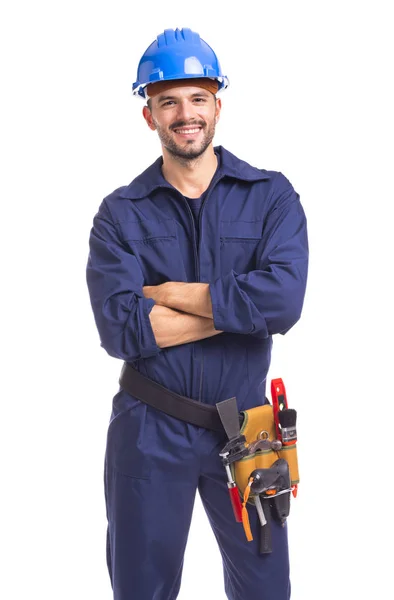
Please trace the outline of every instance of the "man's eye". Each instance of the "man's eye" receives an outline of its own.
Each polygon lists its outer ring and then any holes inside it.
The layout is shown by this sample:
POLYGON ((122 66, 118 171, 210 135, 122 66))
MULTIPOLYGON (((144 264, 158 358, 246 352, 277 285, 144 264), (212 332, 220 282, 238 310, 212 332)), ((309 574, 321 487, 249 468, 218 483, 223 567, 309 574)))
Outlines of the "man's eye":
POLYGON ((207 100, 204 98, 195 98, 195 102, 199 103, 203 103, 207 100))
POLYGON ((162 106, 168 106, 175 103, 173 102, 175 101, 169 100, 171 101, 167 101, 162 104, 162 106))

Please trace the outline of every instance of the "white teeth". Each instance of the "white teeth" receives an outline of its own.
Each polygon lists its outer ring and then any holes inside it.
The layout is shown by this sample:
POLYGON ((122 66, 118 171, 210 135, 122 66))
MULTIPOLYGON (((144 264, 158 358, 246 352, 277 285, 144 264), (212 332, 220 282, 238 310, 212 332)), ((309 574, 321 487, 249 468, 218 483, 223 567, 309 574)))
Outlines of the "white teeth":
POLYGON ((189 134, 193 134, 199 132, 200 129, 198 128, 194 129, 187 129, 187 130, 180 129, 174 130, 177 132, 175 133, 189 134))

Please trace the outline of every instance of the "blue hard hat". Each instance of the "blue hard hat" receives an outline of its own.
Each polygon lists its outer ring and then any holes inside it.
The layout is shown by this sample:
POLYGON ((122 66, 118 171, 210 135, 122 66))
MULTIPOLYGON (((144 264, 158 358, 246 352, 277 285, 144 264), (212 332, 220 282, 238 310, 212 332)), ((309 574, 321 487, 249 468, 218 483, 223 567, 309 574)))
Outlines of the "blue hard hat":
POLYGON ((188 28, 181 29, 166 29, 147 49, 140 60, 137 73, 137 80, 133 85, 133 94, 146 98, 146 86, 151 83, 162 81, 205 77, 217 80, 219 85, 219 91, 227 88, 229 84, 228 78, 223 75, 217 56, 209 45, 200 38, 199 34, 188 28))

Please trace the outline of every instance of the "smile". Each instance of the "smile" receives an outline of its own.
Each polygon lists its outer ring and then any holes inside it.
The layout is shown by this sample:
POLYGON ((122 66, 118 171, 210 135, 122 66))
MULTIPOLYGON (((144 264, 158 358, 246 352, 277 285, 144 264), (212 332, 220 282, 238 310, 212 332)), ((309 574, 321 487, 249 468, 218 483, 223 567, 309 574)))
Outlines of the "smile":
POLYGON ((201 129, 202 128, 189 128, 187 129, 175 129, 174 132, 178 134, 185 135, 190 135, 198 133, 201 129))

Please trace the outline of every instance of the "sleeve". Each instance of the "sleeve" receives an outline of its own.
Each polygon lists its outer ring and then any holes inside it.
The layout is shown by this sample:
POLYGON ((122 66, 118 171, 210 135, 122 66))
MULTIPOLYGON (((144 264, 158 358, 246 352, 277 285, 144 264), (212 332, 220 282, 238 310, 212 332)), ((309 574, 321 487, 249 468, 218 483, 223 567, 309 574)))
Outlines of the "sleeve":
POLYGON ((161 350, 157 345, 150 321, 149 315, 156 301, 144 297, 142 288, 144 284, 143 275, 135 256, 123 246, 104 199, 94 219, 89 240, 89 254, 86 275, 91 304, 102 347, 113 357, 129 361, 152 357, 158 354, 161 350))
POLYGON ((210 291, 212 303, 214 325, 216 329, 228 332, 255 335, 262 338, 279 333, 284 334, 300 319, 306 288, 308 265, 308 245, 306 217, 298 195, 282 173, 278 173, 274 179, 269 211, 263 229, 262 238, 257 247, 257 269, 240 275, 233 270, 210 284, 210 291))

